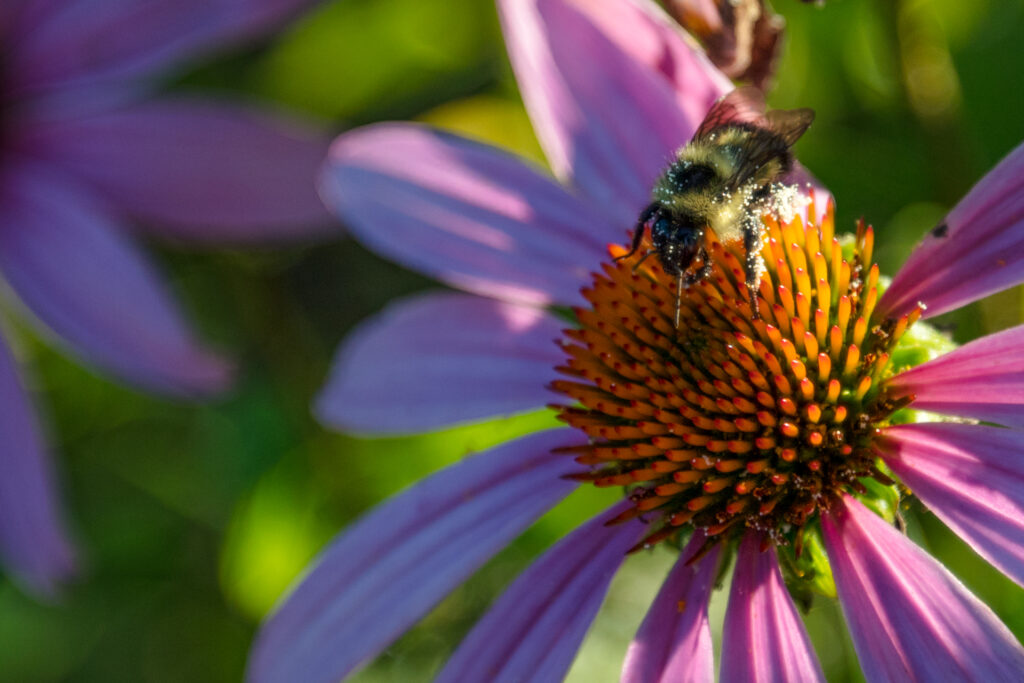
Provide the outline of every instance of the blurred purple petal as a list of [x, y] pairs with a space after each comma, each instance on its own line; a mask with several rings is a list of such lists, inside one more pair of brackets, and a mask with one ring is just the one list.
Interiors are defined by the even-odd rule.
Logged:
[[595, 211], [518, 158], [488, 146], [417, 124], [379, 124], [343, 135], [333, 144], [322, 181], [322, 194], [329, 208], [345, 220], [361, 241], [385, 256], [467, 291], [530, 304], [574, 303], [580, 300], [579, 289], [588, 279], [588, 268], [605, 259], [607, 242], [623, 236]]
[[583, 2], [579, 0], [569, 0], [599, 26], [604, 34], [620, 49], [666, 80], [675, 91], [679, 107], [696, 129], [715, 100], [735, 88], [730, 79], [708, 59], [705, 52], [693, 37], [655, 3], [648, 0], [603, 0], [599, 2]]
[[950, 680], [1015, 681], [1024, 669], [1024, 650], [993, 612], [934, 559], [853, 498], [847, 496], [822, 518], [824, 535], [845, 617], [866, 679], [871, 682], [901, 680], [942, 681]]
[[688, 566], [687, 562], [702, 546], [707, 536], [698, 530], [693, 536], [660, 589], [627, 651], [621, 678], [622, 683], [670, 683], [674, 681], [697, 683], [714, 681], [714, 663], [712, 639], [708, 619], [708, 605], [716, 574], [721, 546], [717, 544], [694, 566]]
[[879, 311], [891, 316], [901, 316], [922, 301], [928, 307], [923, 316], [930, 317], [960, 307], [988, 295], [1024, 282], [1024, 143], [1015, 149], [973, 187], [949, 214], [943, 222], [929, 233], [896, 275], [879, 303]]
[[674, 157], [675, 150], [688, 141], [714, 101], [732, 87], [707, 60], [683, 41], [681, 31], [649, 3], [634, 3], [628, 0], [500, 0], [499, 5], [508, 50], [527, 109], [551, 165], [557, 175], [581, 190], [624, 233], [631, 228], [642, 208], [649, 203], [653, 181]]
[[580, 443], [575, 430], [561, 429], [531, 435], [469, 458], [435, 474], [374, 509], [323, 551], [310, 572], [264, 624], [251, 653], [248, 678], [255, 683], [336, 681], [370, 660], [491, 557], [576, 486], [559, 477], [577, 468], [567, 456], [551, 454], [552, 448]]
[[23, 301], [45, 323], [88, 360], [143, 387], [174, 394], [205, 394], [225, 389], [231, 374], [223, 360], [196, 344], [156, 274], [141, 254], [119, 232], [118, 227], [100, 208], [63, 177], [36, 165], [20, 164], [6, 168], [0, 189], [0, 271]]
[[774, 548], [761, 552], [761, 535], [749, 532], [743, 538], [738, 551], [723, 633], [721, 683], [756, 681], [760, 683], [792, 681], [808, 682], [825, 680], [813, 648], [783, 580]]
[[638, 541], [646, 526], [633, 521], [607, 527], [604, 522], [632, 505], [625, 501], [581, 526], [548, 550], [510, 585], [463, 641], [438, 677], [437, 682], [456, 683], [467, 681], [510, 682], [521, 681], [561, 681], [570, 668], [580, 645], [603, 600], [612, 579], [630, 547]]
[[34, 4], [37, 4], [37, 0], [5, 0], [0, 6], [0, 33], [6, 36], [10, 36], [17, 35], [24, 23], [28, 18], [25, 10]]
[[4, 443], [0, 451], [0, 555], [6, 568], [33, 590], [43, 595], [52, 597], [58, 592], [59, 584], [75, 572], [75, 553], [68, 539], [62, 519], [53, 469], [40, 435], [34, 414], [17, 376], [15, 365], [6, 344], [0, 337], [0, 430]]
[[98, 192], [112, 204], [141, 220], [145, 227], [179, 239], [226, 242], [265, 241], [327, 233], [332, 223], [315, 191], [316, 178], [327, 149], [327, 140], [295, 121], [240, 106], [183, 99], [163, 99], [102, 114], [40, 124], [26, 138], [34, 154], [73, 174]]
[[545, 385], [554, 377], [553, 367], [564, 362], [564, 354], [554, 342], [564, 325], [542, 310], [464, 294], [448, 293], [423, 295], [397, 302], [350, 334], [337, 355], [331, 377], [317, 401], [317, 414], [322, 421], [345, 431], [360, 433], [412, 433], [483, 418], [512, 414], [544, 406], [552, 397]]
[[[19, 22], [17, 34], [8, 39], [16, 48], [9, 51], [11, 60], [4, 72], [12, 77], [7, 86], [13, 92], [22, 95], [56, 87], [84, 89], [146, 76], [205, 51], [222, 50], [277, 27], [303, 7], [311, 4], [311, 0], [65, 0], [36, 8]], [[33, 0], [33, 4], [44, 4], [46, 0]]]
[[900, 395], [914, 395], [913, 408], [993, 422], [1013, 427], [1024, 428], [1024, 326], [1018, 326], [971, 342], [951, 352], [894, 376], [887, 385]]
[[879, 452], [893, 471], [927, 507], [986, 559], [1018, 583], [1024, 586], [1024, 439], [1019, 431], [976, 425], [934, 423], [896, 426], [886, 429], [878, 446]]

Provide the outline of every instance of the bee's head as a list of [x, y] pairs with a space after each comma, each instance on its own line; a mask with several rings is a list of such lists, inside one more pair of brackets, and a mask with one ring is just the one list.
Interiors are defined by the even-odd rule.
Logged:
[[667, 211], [663, 209], [654, 213], [649, 223], [652, 245], [657, 251], [666, 270], [675, 270], [677, 274], [686, 270], [701, 249], [705, 233], [705, 227], [702, 221], [686, 213]]

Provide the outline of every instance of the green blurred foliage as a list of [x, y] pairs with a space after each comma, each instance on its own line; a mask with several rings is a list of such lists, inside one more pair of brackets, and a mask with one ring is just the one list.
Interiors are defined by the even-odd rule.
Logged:
[[[99, 379], [19, 326], [19, 354], [38, 379], [37, 392], [63, 476], [73, 526], [88, 557], [83, 575], [55, 605], [38, 604], [10, 584], [0, 584], [0, 681], [238, 681], [255, 626], [308, 561], [334, 534], [378, 501], [471, 452], [553, 423], [550, 414], [538, 413], [411, 438], [370, 440], [332, 433], [315, 423], [308, 408], [329, 368], [333, 349], [352, 327], [398, 297], [437, 285], [380, 259], [351, 241], [254, 252], [190, 252], [154, 245], [199, 329], [238, 359], [241, 377], [233, 393], [202, 406], [161, 401]], [[1024, 71], [1024, 5], [1016, 0], [830, 0], [822, 7], [778, 0], [775, 7], [789, 22], [786, 46], [771, 101], [775, 107], [813, 106], [819, 117], [797, 148], [800, 157], [836, 194], [841, 228], [862, 215], [877, 227], [877, 256], [885, 272], [893, 273], [917, 240], [976, 180], [1024, 137], [1024, 92], [1013, 79]], [[488, 0], [338, 0], [321, 5], [274, 40], [178, 75], [167, 87], [199, 89], [289, 106], [338, 130], [387, 118], [416, 118], [494, 142], [543, 163], [507, 63], [493, 6]], [[359, 676], [362, 681], [428, 680], [507, 581], [568, 529], [613, 501], [616, 493], [583, 488], [487, 565]], [[627, 560], [569, 678], [573, 680], [615, 681], [625, 647], [674, 557], [658, 547]], [[933, 516], [914, 504], [904, 511], [911, 537], [937, 555], [1020, 636], [1024, 636], [1024, 594], [947, 531]], [[837, 603], [817, 599], [805, 617], [830, 681], [861, 680]], [[961, 342], [1024, 321], [1024, 306], [1019, 288], [939, 319], [939, 325]], [[725, 590], [712, 603], [712, 623], [720, 626], [727, 598]]]

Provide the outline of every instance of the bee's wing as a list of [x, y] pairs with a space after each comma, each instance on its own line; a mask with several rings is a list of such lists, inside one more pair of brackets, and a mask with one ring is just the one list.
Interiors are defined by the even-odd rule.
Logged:
[[740, 123], [748, 123], [764, 127], [766, 123], [765, 110], [766, 106], [763, 94], [756, 88], [748, 86], [736, 89], [728, 93], [716, 101], [697, 130], [693, 139], [698, 140], [706, 137], [717, 129], [729, 124]]
[[799, 139], [812, 123], [815, 117], [814, 110], [807, 108], [789, 110], [773, 110], [766, 113], [764, 117], [766, 127], [784, 139], [787, 146], [791, 146]]
[[814, 113], [810, 108], [784, 111], [770, 111], [766, 117], [766, 124], [761, 131], [752, 131], [747, 143], [739, 148], [740, 155], [736, 162], [735, 171], [726, 184], [730, 190], [736, 190], [757, 174], [764, 165], [785, 157], [784, 150], [780, 150], [780, 139], [787, 149], [804, 133], [814, 119]]
[[814, 121], [814, 111], [808, 108], [766, 111], [766, 105], [763, 94], [756, 88], [748, 86], [733, 90], [716, 101], [695, 133], [694, 140], [704, 138], [717, 129], [729, 124], [744, 123], [769, 130], [783, 138], [788, 146], [792, 146]]
[[711, 110], [702, 122], [693, 135], [694, 140], [706, 137], [717, 129], [732, 123], [748, 123], [765, 126], [765, 96], [756, 88], [748, 86], [743, 88], [738, 88], [720, 97], [712, 106]]

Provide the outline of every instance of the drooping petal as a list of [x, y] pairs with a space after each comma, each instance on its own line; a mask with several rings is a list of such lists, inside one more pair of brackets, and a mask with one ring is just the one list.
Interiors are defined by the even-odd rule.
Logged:
[[936, 423], [900, 425], [886, 429], [878, 444], [879, 452], [893, 471], [933, 513], [991, 563], [1020, 584], [1024, 586], [1024, 441], [1019, 431], [976, 425]]
[[499, 9], [509, 53], [523, 97], [539, 139], [556, 174], [585, 193], [622, 231], [630, 228], [650, 198], [651, 187], [658, 174], [672, 161], [675, 150], [688, 141], [715, 100], [732, 86], [696, 49], [683, 40], [682, 34], [652, 3], [627, 0], [500, 0]]
[[692, 567], [686, 564], [702, 546], [706, 538], [702, 532], [696, 532], [684, 550], [659, 591], [627, 651], [621, 678], [622, 683], [668, 683], [679, 681], [698, 683], [714, 681], [714, 668], [712, 639], [708, 618], [708, 603], [713, 589], [721, 546], [716, 545]]
[[605, 258], [608, 240], [621, 240], [624, 232], [612, 228], [594, 209], [571, 195], [525, 162], [492, 147], [415, 124], [381, 124], [341, 135], [332, 147], [320, 188], [328, 207], [343, 218], [359, 239], [384, 256], [436, 277], [456, 287], [484, 295], [530, 304], [575, 303], [590, 268]]
[[1016, 681], [1024, 669], [1024, 649], [990, 609], [966, 589], [951, 573], [889, 524], [849, 496], [821, 520], [842, 608], [867, 681], [939, 680]]
[[517, 681], [558, 681], [564, 678], [618, 568], [630, 547], [638, 541], [646, 526], [633, 521], [608, 527], [604, 522], [626, 509], [620, 502], [610, 514], [602, 514], [577, 529], [546, 552], [508, 588], [462, 642], [437, 679], [439, 683], [456, 683], [464, 681], [512, 682]]
[[36, 156], [47, 159], [90, 186], [119, 209], [142, 221], [142, 226], [172, 237], [190, 240], [230, 242], [262, 241], [327, 233], [332, 223], [316, 193], [315, 182], [328, 146], [325, 138], [297, 122], [248, 107], [183, 98], [158, 100], [105, 113], [43, 124], [23, 137]]
[[560, 477], [573, 469], [572, 459], [550, 453], [552, 448], [580, 442], [574, 430], [562, 429], [531, 435], [466, 459], [428, 478], [375, 509], [338, 538], [320, 556], [306, 576], [262, 627], [250, 658], [248, 678], [255, 683], [303, 681], [309, 683], [336, 681], [371, 659], [555, 503], [569, 493], [575, 485]]
[[1024, 326], [1018, 326], [971, 342], [953, 351], [894, 376], [888, 383], [891, 390], [901, 395], [914, 395], [913, 408], [993, 422], [1024, 429]]
[[722, 683], [750, 681], [766, 682], [779, 681], [825, 681], [824, 676], [803, 625], [783, 580], [774, 548], [761, 552], [761, 535], [747, 532], [739, 547], [723, 633], [721, 679]]
[[150, 264], [120, 233], [118, 227], [88, 195], [51, 170], [27, 163], [7, 168], [0, 184], [0, 271], [27, 306], [47, 325], [89, 361], [147, 389], [185, 395], [204, 394], [225, 389], [231, 372], [223, 360], [200, 346], [191, 336], [178, 310]]
[[936, 228], [929, 233], [896, 275], [879, 303], [879, 311], [898, 316], [908, 312], [921, 301], [927, 306], [925, 317], [938, 315], [1024, 281], [1024, 144], [1021, 144], [984, 176]]
[[42, 5], [21, 22], [17, 35], [10, 38], [12, 48], [5, 55], [9, 60], [5, 72], [11, 79], [7, 86], [19, 95], [57, 88], [84, 88], [147, 76], [203, 52], [225, 49], [279, 26], [312, 0], [72, 0], [61, 2], [33, 1], [32, 5]]
[[52, 465], [41, 438], [34, 414], [17, 376], [14, 362], [4, 341], [0, 337], [0, 433], [4, 441], [0, 449], [0, 553], [5, 567], [32, 589], [46, 596], [54, 596], [60, 584], [75, 572], [75, 553], [64, 527]]
[[449, 293], [418, 296], [396, 303], [352, 333], [338, 353], [331, 376], [317, 403], [317, 415], [325, 422], [345, 431], [359, 433], [400, 433], [417, 432], [487, 417], [512, 414], [544, 406], [551, 396], [545, 385], [554, 377], [554, 367], [564, 361], [564, 355], [553, 342], [559, 335], [562, 324], [542, 310], [465, 294]]

